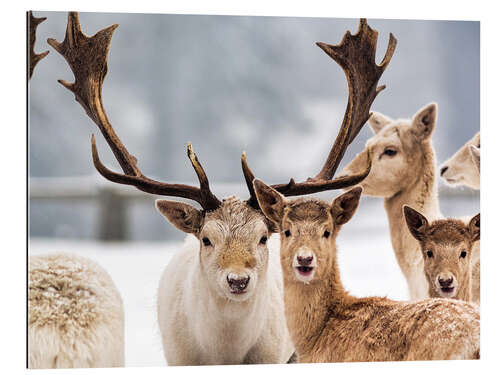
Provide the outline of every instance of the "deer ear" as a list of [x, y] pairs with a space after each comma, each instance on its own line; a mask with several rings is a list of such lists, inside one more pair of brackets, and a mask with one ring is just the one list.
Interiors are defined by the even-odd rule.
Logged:
[[476, 166], [478, 171], [480, 170], [480, 148], [479, 148], [474, 145], [470, 145], [469, 148], [469, 150], [471, 154], [474, 165]]
[[170, 223], [183, 232], [195, 234], [199, 233], [202, 223], [203, 215], [201, 211], [185, 203], [175, 201], [161, 200], [156, 200], [155, 205], [157, 209]]
[[437, 103], [431, 103], [419, 110], [414, 116], [412, 122], [412, 127], [414, 132], [418, 138], [423, 139], [427, 139], [431, 136], [436, 124], [437, 120]]
[[279, 228], [284, 214], [284, 210], [286, 203], [284, 196], [277, 191], [271, 187], [267, 185], [258, 179], [254, 179], [253, 184], [258, 203], [261, 209], [265, 216]]
[[362, 187], [356, 187], [352, 189], [334, 199], [331, 205], [331, 212], [333, 216], [336, 225], [342, 225], [348, 222], [352, 217], [357, 209], [362, 191]]
[[423, 240], [427, 229], [428, 223], [427, 219], [422, 214], [410, 207], [404, 204], [403, 208], [404, 214], [408, 228], [411, 234], [419, 241]]
[[468, 228], [469, 226], [469, 230], [473, 242], [480, 240], [480, 214], [478, 214], [472, 218], [469, 223]]
[[376, 134], [384, 127], [388, 124], [392, 122], [392, 119], [380, 113], [376, 112], [372, 112], [368, 120], [368, 122], [373, 132]]

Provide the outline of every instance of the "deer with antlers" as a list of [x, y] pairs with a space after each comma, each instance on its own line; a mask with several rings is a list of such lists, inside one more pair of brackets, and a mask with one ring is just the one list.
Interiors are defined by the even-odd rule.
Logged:
[[[243, 152], [241, 160], [244, 177], [251, 196], [246, 201], [233, 197], [220, 200], [211, 192], [208, 179], [190, 144], [188, 144], [188, 157], [198, 177], [200, 187], [156, 181], [142, 174], [138, 167], [137, 159], [129, 153], [118, 137], [107, 117], [102, 101], [102, 86], [107, 70], [107, 55], [115, 25], [102, 30], [90, 38], [82, 33], [77, 13], [71, 12], [68, 17], [67, 35], [61, 44], [50, 38], [48, 43], [66, 59], [75, 76], [75, 83], [59, 80], [61, 84], [73, 93], [88, 115], [98, 126], [120, 165], [123, 173], [113, 172], [100, 162], [94, 135], [91, 141], [94, 166], [101, 175], [112, 182], [134, 186], [145, 193], [185, 198], [200, 203], [201, 210], [181, 201], [156, 200], [157, 210], [177, 228], [190, 235], [186, 238], [184, 249], [173, 258], [163, 273], [158, 292], [158, 319], [166, 358], [169, 364], [176, 365], [285, 362], [293, 352], [284, 317], [282, 282], [277, 250], [268, 247], [268, 238], [278, 228], [263, 215], [259, 208], [252, 182], [254, 178]], [[347, 33], [340, 47], [335, 48], [323, 43], [317, 44], [345, 70], [349, 86], [349, 99], [342, 126], [323, 167], [316, 176], [298, 184], [292, 179], [287, 183], [272, 186], [286, 196], [295, 196], [348, 187], [358, 183], [370, 172], [370, 162], [358, 175], [332, 179], [334, 172], [346, 150], [370, 115], [369, 108], [376, 96], [384, 87], [377, 87], [378, 80], [389, 63], [395, 50], [396, 40], [391, 34], [386, 55], [380, 65], [374, 64], [377, 33], [369, 28], [365, 20], [361, 20], [360, 27], [361, 32], [354, 37]], [[361, 48], [355, 43], [350, 43], [351, 37], [362, 42]]]

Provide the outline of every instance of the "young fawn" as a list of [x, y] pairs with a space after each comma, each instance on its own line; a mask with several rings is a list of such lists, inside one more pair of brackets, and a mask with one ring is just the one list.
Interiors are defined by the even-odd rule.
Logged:
[[456, 219], [440, 219], [429, 223], [425, 216], [408, 206], [404, 206], [404, 213], [409, 231], [420, 244], [424, 262], [424, 270], [429, 286], [429, 297], [453, 298], [468, 301], [472, 301], [472, 285], [471, 281], [472, 269], [472, 258], [474, 250], [474, 243], [480, 239], [480, 213], [473, 217], [467, 225]]
[[279, 227], [281, 242], [280, 256], [284, 283], [284, 297], [286, 321], [300, 362], [377, 361], [452, 359], [479, 359], [480, 342], [478, 306], [461, 301], [446, 299], [428, 299], [416, 302], [402, 302], [380, 297], [357, 298], [350, 295], [344, 290], [341, 280], [337, 260], [336, 238], [340, 229], [353, 215], [358, 205], [362, 189], [357, 187], [337, 197], [331, 204], [317, 199], [299, 199], [287, 201], [279, 192], [258, 180], [254, 180], [254, 185], [260, 207], [266, 216]]

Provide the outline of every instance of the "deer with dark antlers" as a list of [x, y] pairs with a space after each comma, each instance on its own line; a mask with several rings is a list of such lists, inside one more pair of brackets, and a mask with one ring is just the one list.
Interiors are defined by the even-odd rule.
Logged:
[[[268, 245], [268, 239], [278, 228], [260, 212], [252, 182], [254, 178], [243, 152], [241, 160], [244, 177], [251, 196], [245, 201], [234, 197], [220, 200], [211, 192], [208, 179], [190, 144], [188, 144], [188, 157], [199, 179], [199, 187], [156, 181], [142, 174], [138, 167], [137, 159], [129, 153], [118, 137], [108, 119], [103, 106], [101, 92], [107, 69], [107, 57], [112, 35], [117, 25], [109, 26], [90, 38], [82, 33], [77, 13], [69, 13], [66, 37], [61, 44], [50, 38], [48, 43], [66, 59], [75, 76], [75, 82], [58, 81], [76, 95], [76, 99], [99, 128], [119, 163], [123, 173], [113, 172], [100, 162], [94, 135], [91, 141], [94, 166], [101, 175], [112, 182], [134, 186], [141, 191], [152, 194], [185, 198], [197, 202], [201, 209], [178, 201], [156, 200], [156, 209], [177, 228], [188, 234], [183, 250], [174, 257], [164, 271], [158, 291], [158, 317], [165, 357], [170, 365], [222, 364], [241, 363], [284, 363], [292, 355], [293, 349], [284, 318], [282, 279], [277, 248]], [[373, 64], [377, 35], [367, 28], [366, 20], [361, 20], [362, 51], [357, 51], [358, 46], [347, 43], [333, 54], [329, 45], [318, 43], [345, 71], [349, 86], [349, 99], [342, 126], [325, 163], [319, 174], [298, 184], [292, 179], [287, 183], [272, 186], [286, 196], [297, 196], [346, 187], [359, 183], [369, 172], [370, 162], [359, 175], [332, 179], [334, 172], [347, 148], [368, 118], [370, 105], [383, 87], [377, 87], [378, 80], [389, 63], [397, 43], [392, 34], [382, 65]], [[343, 39], [349, 39], [349, 33]]]

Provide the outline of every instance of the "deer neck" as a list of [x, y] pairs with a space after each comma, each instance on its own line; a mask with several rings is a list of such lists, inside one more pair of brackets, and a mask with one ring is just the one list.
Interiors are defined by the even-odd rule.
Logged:
[[342, 285], [336, 259], [334, 259], [328, 269], [331, 270], [329, 274], [308, 284], [302, 282], [296, 281], [294, 275], [289, 275], [292, 277], [284, 277], [284, 291], [285, 313], [288, 329], [296, 350], [300, 358], [306, 359], [313, 350], [315, 344], [330, 318], [332, 314], [332, 309], [336, 306], [343, 306], [353, 298], [347, 294]]
[[[412, 183], [405, 187], [392, 197], [385, 199], [384, 203], [389, 222], [392, 245], [398, 262], [407, 280], [416, 278], [420, 280], [426, 281], [423, 275], [423, 261], [417, 240], [412, 236], [407, 227], [402, 208], [405, 204], [422, 212], [428, 219], [433, 220], [441, 217], [438, 199], [436, 178], [435, 177], [435, 161], [434, 152], [429, 141], [425, 146], [422, 159], [418, 160], [420, 167], [415, 165], [415, 178]], [[410, 285], [410, 293], [414, 298], [415, 296]], [[424, 287], [420, 292], [425, 293], [428, 289]]]

